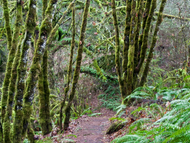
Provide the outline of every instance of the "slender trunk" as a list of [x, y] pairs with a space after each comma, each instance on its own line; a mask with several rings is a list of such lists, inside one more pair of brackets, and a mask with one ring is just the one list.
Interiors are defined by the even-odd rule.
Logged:
[[122, 99], [124, 99], [127, 95], [126, 91], [128, 90], [126, 89], [127, 83], [127, 69], [128, 57], [129, 41], [130, 30], [131, 14], [130, 16], [131, 8], [131, 0], [127, 0], [126, 5], [127, 9], [126, 7], [126, 11], [125, 24], [124, 37], [123, 56], [122, 65], [123, 81], [124, 95], [123, 93]]
[[166, 2], [166, 0], [162, 0], [162, 1], [159, 12], [156, 25], [153, 36], [151, 44], [149, 53], [145, 67], [143, 74], [140, 81], [140, 86], [143, 86], [146, 81], [147, 75], [148, 75], [149, 67], [151, 61], [153, 56], [153, 52], [157, 39], [157, 33], [159, 29], [159, 27], [162, 22], [162, 13], [164, 9]]
[[144, 62], [145, 57], [148, 44], [148, 36], [151, 22], [154, 12], [154, 11], [156, 7], [156, 0], [152, 0], [151, 3], [151, 5], [147, 20], [146, 21], [145, 30], [144, 28], [143, 35], [142, 44], [141, 48], [140, 59], [137, 69], [138, 69], [138, 73], [139, 73], [142, 67], [142, 65]]
[[52, 128], [51, 120], [50, 116], [50, 112], [49, 107], [50, 107], [49, 98], [50, 94], [48, 82], [47, 76], [48, 77], [47, 73], [48, 67], [47, 60], [48, 62], [48, 51], [46, 50], [44, 54], [41, 66], [43, 67], [39, 75], [38, 85], [39, 95], [40, 106], [39, 111], [40, 123], [43, 135], [45, 135], [51, 132]]
[[70, 112], [71, 107], [73, 98], [74, 98], [76, 88], [78, 81], [80, 70], [81, 63], [82, 57], [83, 48], [85, 35], [86, 28], [87, 22], [88, 13], [90, 5], [90, 0], [86, 0], [86, 1], [83, 17], [82, 23], [80, 36], [79, 40], [78, 53], [77, 57], [76, 66], [73, 79], [71, 92], [69, 97], [69, 101], [66, 108], [65, 113], [65, 117], [66, 115], [64, 122], [64, 129], [67, 129], [68, 125], [69, 126]]
[[121, 75], [120, 60], [120, 56], [119, 58], [120, 50], [119, 36], [119, 32], [118, 23], [116, 11], [115, 0], [110, 1], [112, 2], [112, 13], [114, 22], [115, 34], [115, 44], [116, 42], [115, 51], [115, 57], [116, 69], [117, 71], [119, 84], [122, 98], [125, 96], [125, 89], [123, 83], [122, 76], [121, 78], [122, 73]]
[[12, 41], [11, 48], [12, 49], [17, 49], [16, 55], [17, 56], [13, 58], [14, 60], [11, 71], [10, 76], [11, 77], [9, 83], [7, 99], [7, 106], [5, 115], [3, 125], [3, 142], [5, 143], [10, 142], [10, 125], [12, 118], [12, 110], [13, 102], [15, 91], [15, 87], [17, 75], [17, 67], [20, 55], [20, 45], [18, 46], [17, 44], [19, 40], [18, 35], [19, 35], [22, 21], [22, 7], [21, 5], [22, 1], [16, 1], [16, 4], [17, 8], [15, 28]]
[[73, 52], [75, 45], [75, 5], [73, 5], [72, 14], [72, 38], [70, 52], [70, 59], [68, 68], [67, 81], [67, 86], [64, 91], [65, 92], [65, 96], [64, 99], [61, 104], [60, 113], [60, 122], [59, 127], [60, 125], [60, 131], [62, 131], [62, 117], [63, 113], [62, 112], [63, 108], [65, 105], [65, 101], [66, 101], [69, 89], [69, 85], [71, 80], [72, 64], [73, 58]]
[[[40, 103], [39, 115], [40, 119], [40, 123], [43, 135], [45, 135], [51, 132], [52, 128], [51, 120], [50, 115], [49, 104], [49, 99], [50, 93], [48, 79], [48, 50], [46, 49], [43, 56], [42, 61], [41, 68], [42, 66], [42, 68], [39, 75], [38, 80], [39, 99]], [[48, 12], [47, 5], [47, 1], [43, 1], [43, 20], [47, 15], [48, 17], [48, 13], [53, 13], [51, 21], [53, 18], [55, 12], [56, 4], [54, 4], [54, 9], [50, 9], [52, 10]], [[48, 38], [49, 35], [51, 30], [52, 30], [51, 28], [48, 30], [50, 31], [46, 33]], [[52, 27], [52, 22], [51, 23], [51, 26], [49, 26]], [[53, 4], [51, 3], [50, 3], [48, 4]]]

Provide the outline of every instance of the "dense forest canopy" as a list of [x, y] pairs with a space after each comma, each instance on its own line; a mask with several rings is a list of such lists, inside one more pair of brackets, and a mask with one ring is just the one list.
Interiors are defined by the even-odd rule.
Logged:
[[[190, 16], [190, 10], [189, 12], [190, 1], [186, 0], [77, 0], [71, 1], [67, 0], [1, 0], [0, 11], [0, 93], [1, 97], [0, 132], [0, 142], [4, 143], [19, 142], [39, 142], [47, 135], [55, 136], [69, 130], [71, 119], [75, 119], [85, 115], [91, 116], [100, 114], [93, 112], [95, 107], [92, 104], [94, 100], [93, 96], [98, 95], [99, 100], [96, 100], [103, 106], [112, 110], [116, 111], [115, 116], [109, 120], [118, 120], [105, 133], [110, 134], [121, 128], [125, 127], [121, 136], [113, 140], [113, 142], [184, 142], [188, 142], [189, 119], [189, 93], [190, 41], [189, 26]], [[74, 141], [68, 139], [62, 138], [59, 142]], [[38, 134], [44, 135], [43, 138], [39, 138]]]

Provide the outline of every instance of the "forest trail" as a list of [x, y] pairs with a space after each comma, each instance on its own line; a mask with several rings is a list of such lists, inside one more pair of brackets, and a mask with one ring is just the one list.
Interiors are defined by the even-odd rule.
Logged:
[[84, 116], [80, 118], [74, 121], [75, 122], [70, 124], [76, 124], [77, 121], [77, 123], [76, 127], [70, 132], [74, 132], [72, 134], [76, 135], [77, 137], [78, 138], [71, 137], [69, 137], [77, 142], [75, 143], [109, 143], [110, 141], [108, 137], [105, 133], [110, 124], [109, 117], [105, 116], [106, 117], [90, 117]]
[[[101, 105], [100, 101], [97, 98], [97, 96], [93, 96], [95, 97], [91, 100], [91, 105], [92, 109], [98, 108], [99, 109], [92, 113], [101, 113], [101, 115], [93, 116], [95, 117], [90, 117], [86, 115], [84, 115], [81, 117], [75, 120], [71, 121], [71, 122], [68, 129], [65, 133], [66, 138], [72, 139], [78, 143], [109, 143], [111, 142], [111, 138], [110, 140], [109, 135], [106, 135], [106, 131], [109, 127], [111, 125], [111, 121], [110, 123], [109, 118], [113, 117], [115, 114], [115, 112], [111, 110], [104, 108], [103, 107], [99, 108]], [[70, 134], [76, 135], [77, 138], [71, 136], [69, 137], [66, 136]]]

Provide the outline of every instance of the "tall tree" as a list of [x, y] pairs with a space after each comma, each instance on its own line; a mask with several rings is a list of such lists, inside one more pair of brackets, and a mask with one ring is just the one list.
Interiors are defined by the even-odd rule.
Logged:
[[[149, 61], [145, 62], [146, 53], [148, 46], [148, 40], [151, 23], [151, 21], [153, 18], [154, 11], [156, 7], [156, 0], [148, 1], [146, 1], [146, 5], [143, 5], [144, 1], [140, 0], [134, 1], [136, 0], [127, 0], [126, 5], [125, 31], [124, 32], [124, 43], [123, 48], [120, 45], [120, 39], [118, 23], [117, 17], [116, 10], [115, 0], [112, 0], [112, 13], [114, 22], [115, 32], [115, 60], [119, 83], [121, 94], [123, 101], [125, 101], [126, 97], [131, 94], [134, 89], [139, 86], [143, 86], [146, 80], [147, 75], [150, 62], [152, 57], [153, 51], [153, 47], [155, 46], [156, 36], [157, 32], [158, 32], [162, 17], [161, 14], [163, 11], [166, 1], [167, 0], [163, 0], [160, 9], [154, 34], [152, 39], [151, 47], [149, 53], [148, 60]], [[123, 54], [122, 68], [121, 70], [120, 61], [120, 50], [123, 49]], [[145, 68], [143, 68], [143, 64], [146, 64]], [[140, 76], [140, 79], [138, 79], [138, 76]], [[142, 77], [141, 73], [143, 73]], [[139, 24], [142, 23], [142, 25]], [[142, 34], [139, 33], [141, 32]]]
[[77, 58], [74, 74], [72, 84], [71, 92], [69, 96], [69, 100], [65, 110], [65, 116], [64, 125], [64, 129], [68, 129], [67, 128], [69, 125], [69, 120], [71, 115], [70, 112], [73, 99], [75, 94], [78, 81], [80, 70], [81, 63], [83, 50], [85, 35], [86, 28], [87, 22], [88, 13], [90, 4], [90, 0], [86, 0], [85, 8], [84, 10], [82, 23], [81, 28], [79, 41], [78, 50]]

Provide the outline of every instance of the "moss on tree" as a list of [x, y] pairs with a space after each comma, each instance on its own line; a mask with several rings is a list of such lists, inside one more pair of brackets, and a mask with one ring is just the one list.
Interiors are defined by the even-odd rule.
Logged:
[[[143, 70], [142, 66], [146, 55], [146, 51], [148, 46], [148, 39], [151, 21], [153, 18], [154, 11], [156, 7], [156, 0], [148, 1], [146, 1], [145, 7], [142, 0], [127, 0], [126, 3], [126, 14], [125, 23], [124, 40], [123, 53], [122, 70], [120, 70], [120, 63], [119, 59], [120, 55], [119, 30], [117, 20], [116, 10], [121, 8], [115, 6], [115, 0], [112, 0], [112, 12], [115, 30], [115, 60], [117, 73], [118, 75], [119, 83], [122, 99], [125, 99], [127, 96], [131, 94], [134, 89], [140, 85], [143, 86], [144, 82], [145, 80], [146, 82], [147, 73], [153, 50], [151, 48], [148, 58], [150, 59], [149, 60], [146, 64], [146, 66], [143, 74], [142, 77], [139, 77], [139, 73]], [[154, 48], [155, 42], [155, 37], [153, 37], [154, 41], [153, 39], [152, 45]], [[140, 84], [138, 77], [142, 79]], [[142, 31], [142, 33], [140, 36], [140, 31]], [[123, 100], [124, 102], [123, 104], [127, 103]]]
[[78, 51], [77, 57], [76, 66], [74, 73], [72, 84], [71, 92], [69, 96], [69, 101], [67, 106], [66, 107], [65, 112], [64, 129], [65, 129], [69, 126], [70, 112], [71, 107], [73, 98], [74, 98], [76, 88], [78, 81], [80, 70], [81, 63], [82, 57], [83, 48], [85, 36], [85, 34], [87, 22], [88, 13], [90, 4], [90, 0], [86, 0], [85, 8], [84, 10], [82, 23], [80, 36], [79, 40]]
[[146, 81], [147, 75], [148, 75], [149, 67], [151, 61], [153, 57], [153, 52], [157, 39], [157, 33], [159, 29], [159, 27], [162, 22], [162, 13], [164, 9], [166, 2], [166, 0], [162, 0], [160, 8], [158, 15], [157, 21], [154, 32], [151, 43], [150, 49], [147, 60], [143, 73], [142, 77], [141, 78], [139, 86], [143, 86]]
[[[12, 110], [13, 102], [15, 91], [15, 87], [17, 75], [17, 67], [20, 56], [20, 46], [18, 43], [19, 39], [21, 37], [17, 36], [19, 35], [22, 21], [22, 10], [21, 1], [16, 1], [17, 10], [16, 11], [16, 16], [15, 27], [11, 47], [11, 51], [14, 51], [14, 53], [17, 49], [16, 55], [14, 58], [12, 53], [12, 57], [9, 62], [12, 62], [13, 58], [14, 60], [13, 64], [9, 64], [11, 72], [12, 73], [7, 72], [7, 74], [10, 74], [10, 80], [8, 88], [8, 93], [6, 98], [7, 106], [3, 124], [3, 142], [5, 143], [10, 142], [10, 125], [12, 118]], [[16, 45], [18, 44], [18, 46]], [[12, 69], [11, 67], [12, 65]], [[4, 95], [5, 97], [5, 94]], [[3, 102], [2, 103], [3, 105]], [[2, 115], [3, 117], [3, 114]]]
[[27, 69], [28, 54], [28, 50], [31, 46], [31, 41], [34, 30], [36, 25], [35, 21], [36, 17], [36, 1], [34, 0], [30, 0], [29, 5], [29, 10], [27, 14], [26, 21], [25, 29], [26, 29], [23, 40], [21, 46], [21, 53], [19, 63], [17, 69], [17, 78], [16, 87], [16, 91], [14, 99], [15, 104], [14, 106], [15, 116], [13, 122], [13, 142], [19, 142], [21, 141], [22, 121], [23, 112], [22, 111], [23, 97], [25, 89], [25, 77]]

